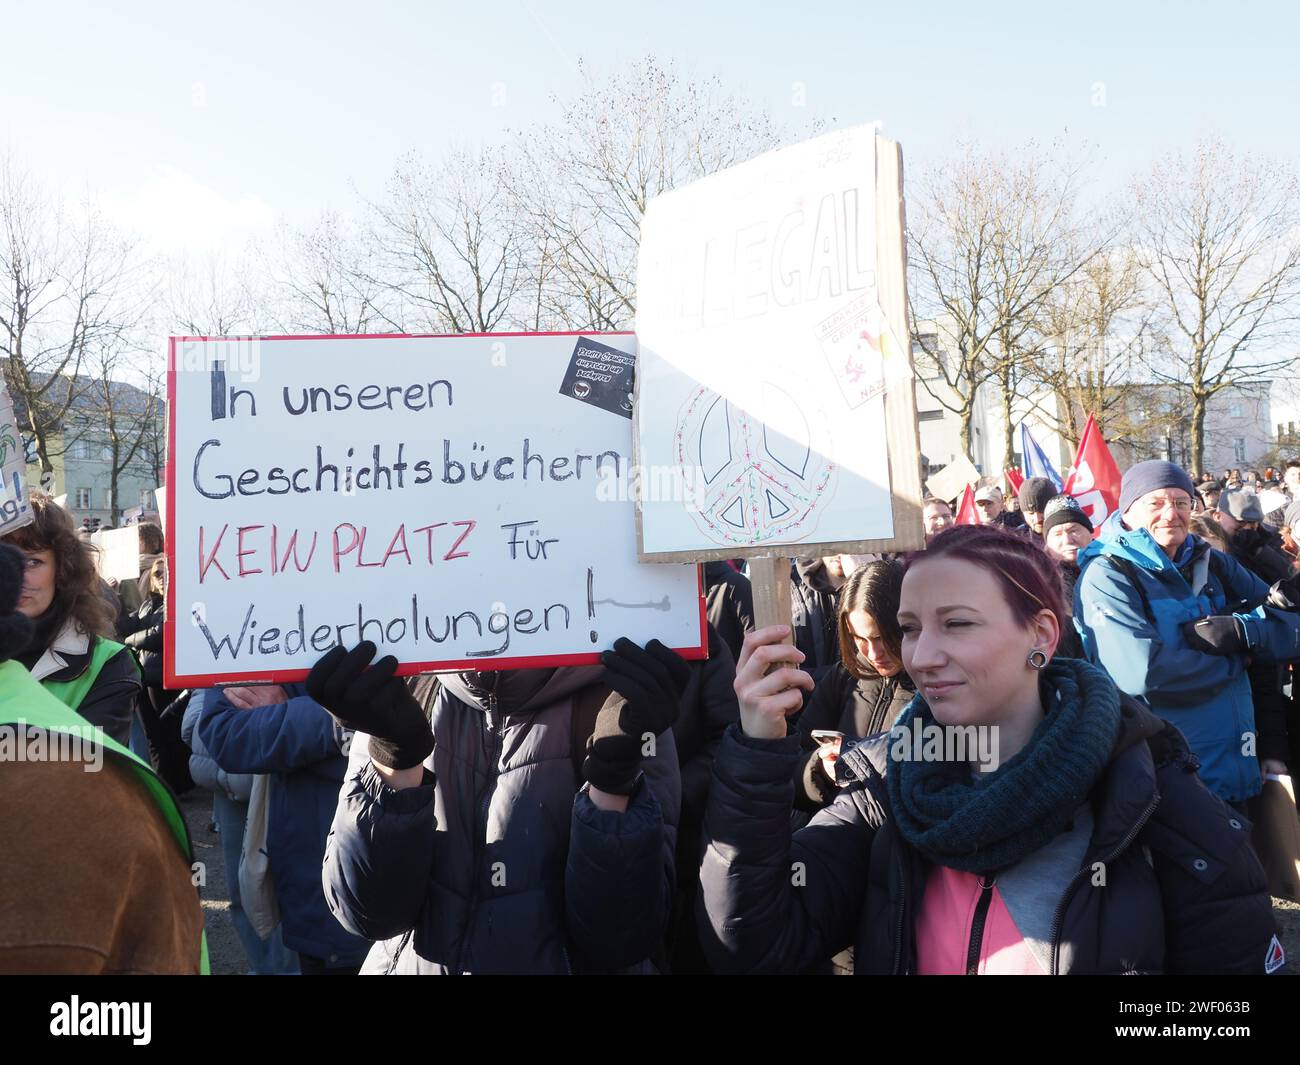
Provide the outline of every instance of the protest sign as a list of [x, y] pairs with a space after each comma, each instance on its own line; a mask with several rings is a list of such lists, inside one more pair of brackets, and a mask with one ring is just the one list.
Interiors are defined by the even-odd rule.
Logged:
[[26, 453], [12, 403], [4, 382], [0, 379], [0, 536], [32, 523], [34, 516], [28, 504], [28, 492], [26, 480]]
[[651, 200], [641, 228], [636, 327], [640, 350], [635, 408], [637, 472], [677, 490], [640, 492], [640, 558], [670, 560], [898, 551], [923, 546], [919, 449], [903, 270], [901, 160], [898, 146], [865, 127], [837, 132], [759, 157]]
[[90, 538], [96, 549], [96, 564], [100, 577], [106, 580], [136, 580], [140, 575], [139, 552], [139, 529], [133, 525], [116, 529], [95, 531]]
[[930, 477], [926, 483], [927, 491], [936, 498], [947, 501], [956, 500], [966, 486], [978, 483], [980, 475], [975, 466], [963, 455], [959, 455], [941, 470]]
[[623, 489], [631, 454], [631, 423], [623, 412], [590, 401], [592, 378], [629, 368], [608, 353], [635, 356], [635, 338], [627, 334], [501, 334], [476, 336], [286, 337], [232, 340], [173, 338], [169, 363], [169, 450], [165, 513], [170, 574], [165, 673], [170, 687], [211, 685], [240, 679], [299, 680], [328, 648], [368, 640], [400, 660], [403, 673], [448, 669], [491, 669], [591, 663], [621, 635], [642, 643], [655, 636], [689, 657], [704, 657], [706, 643], [698, 567], [638, 564], [633, 503]]

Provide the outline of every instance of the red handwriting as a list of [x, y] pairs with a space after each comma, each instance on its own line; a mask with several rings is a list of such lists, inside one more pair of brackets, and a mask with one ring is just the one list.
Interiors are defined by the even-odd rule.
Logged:
[[[345, 568], [381, 568], [401, 562], [411, 566], [471, 557], [470, 549], [462, 549], [478, 522], [466, 519], [408, 528], [403, 522], [387, 537], [387, 530], [375, 534], [369, 527], [346, 522], [336, 525], [329, 533], [330, 550], [328, 558], [334, 572], [339, 573]], [[305, 573], [312, 567], [321, 535], [318, 531], [260, 525], [236, 526], [233, 531], [234, 547], [224, 539], [232, 526], [224, 523], [213, 538], [212, 531], [201, 525], [198, 532], [198, 577], [201, 585], [213, 570], [228, 582], [232, 571], [241, 578], [269, 572], [272, 576], [290, 571]], [[381, 553], [373, 545], [387, 542]]]

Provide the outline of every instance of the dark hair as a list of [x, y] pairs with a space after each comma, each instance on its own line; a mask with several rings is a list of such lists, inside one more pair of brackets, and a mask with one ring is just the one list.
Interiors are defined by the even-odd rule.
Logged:
[[26, 559], [19, 549], [0, 543], [0, 662], [7, 661], [23, 651], [30, 641], [33, 629], [31, 621], [15, 610], [22, 589]]
[[1296, 458], [1287, 459], [1285, 466], [1287, 469], [1294, 468], [1300, 468], [1300, 459]]
[[923, 499], [922, 504], [923, 509], [927, 506], [933, 504], [939, 504], [952, 509], [951, 504], [947, 501], [938, 497], [928, 496]]
[[893, 559], [874, 561], [855, 571], [840, 590], [837, 623], [841, 660], [845, 668], [857, 679], [873, 678], [878, 675], [858, 654], [848, 620], [849, 613], [862, 609], [874, 619], [891, 654], [901, 662], [902, 633], [897, 619], [904, 566]]
[[139, 548], [141, 555], [154, 555], [163, 553], [165, 548], [163, 531], [159, 525], [149, 522], [138, 523]]
[[115, 614], [101, 591], [101, 584], [92, 553], [93, 547], [79, 539], [70, 514], [54, 503], [49, 495], [34, 489], [29, 500], [35, 521], [6, 535], [3, 541], [28, 552], [53, 551], [55, 567], [55, 589], [53, 601], [48, 609], [52, 623], [50, 630], [55, 636], [70, 618], [88, 636], [111, 637], [114, 631]]
[[1065, 608], [1059, 567], [1037, 542], [997, 525], [955, 525], [936, 535], [925, 550], [909, 553], [904, 564], [904, 574], [919, 562], [948, 557], [960, 559], [982, 567], [997, 579], [1005, 600], [1017, 621], [1026, 628], [1044, 608], [1054, 614], [1063, 634], [1070, 623], [1068, 612]]

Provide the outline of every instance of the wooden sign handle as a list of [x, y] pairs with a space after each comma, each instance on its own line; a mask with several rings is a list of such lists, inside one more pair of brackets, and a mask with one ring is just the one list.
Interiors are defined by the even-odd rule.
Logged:
[[790, 573], [791, 561], [789, 557], [777, 556], [764, 556], [750, 559], [749, 563], [755, 615], [755, 626], [759, 629], [775, 625], [791, 626], [791, 634], [784, 642], [793, 643], [793, 632], [791, 622]]

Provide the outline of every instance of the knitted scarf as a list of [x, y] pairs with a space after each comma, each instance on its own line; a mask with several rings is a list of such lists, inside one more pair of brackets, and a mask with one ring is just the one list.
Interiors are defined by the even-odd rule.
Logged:
[[[1040, 680], [1045, 716], [1024, 748], [982, 781], [973, 780], [970, 762], [918, 761], [896, 757], [892, 742], [886, 782], [894, 821], [900, 834], [929, 861], [954, 869], [981, 874], [1009, 867], [1048, 843], [1064, 829], [1108, 762], [1120, 730], [1119, 694], [1112, 680], [1097, 667], [1076, 659], [1057, 659], [1044, 668]], [[894, 729], [907, 729], [935, 724], [934, 715], [919, 693], [899, 718]]]

